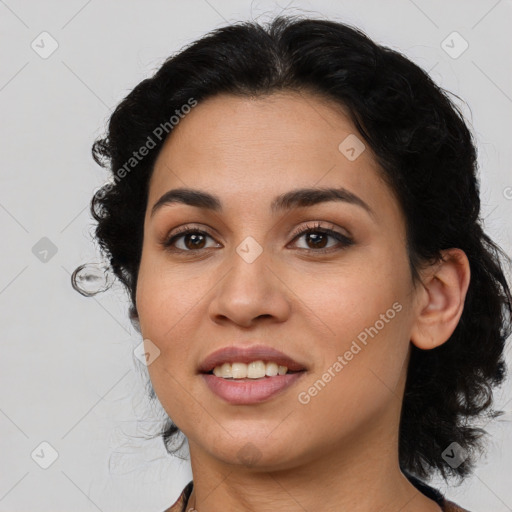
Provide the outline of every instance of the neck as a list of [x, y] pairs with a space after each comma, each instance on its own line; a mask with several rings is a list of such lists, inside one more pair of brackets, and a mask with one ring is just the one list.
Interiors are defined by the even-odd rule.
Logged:
[[[245, 467], [238, 464], [230, 464], [213, 457], [199, 446], [189, 440], [191, 462], [194, 479], [194, 487], [186, 509], [196, 512], [223, 512], [228, 509], [250, 512], [268, 512], [278, 510], [297, 512], [320, 510], [324, 512], [372, 512], [376, 510], [410, 512], [440, 512], [440, 507], [414, 487], [400, 470], [398, 456], [398, 429], [394, 427], [385, 431], [382, 425], [391, 425], [383, 417], [373, 427], [365, 432], [358, 432], [338, 446], [329, 446], [322, 449], [316, 448], [314, 457], [310, 454], [276, 469], [277, 465]], [[392, 410], [384, 414], [393, 414]]]

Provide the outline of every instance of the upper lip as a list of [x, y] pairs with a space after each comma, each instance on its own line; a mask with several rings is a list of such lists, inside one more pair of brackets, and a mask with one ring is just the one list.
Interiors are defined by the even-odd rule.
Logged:
[[204, 359], [199, 368], [199, 373], [208, 373], [216, 367], [224, 363], [237, 362], [248, 363], [259, 360], [267, 362], [274, 362], [280, 365], [285, 366], [291, 371], [297, 371], [306, 370], [305, 366], [301, 364], [285, 354], [273, 348], [262, 345], [255, 345], [249, 347], [231, 346], [222, 348], [213, 352]]

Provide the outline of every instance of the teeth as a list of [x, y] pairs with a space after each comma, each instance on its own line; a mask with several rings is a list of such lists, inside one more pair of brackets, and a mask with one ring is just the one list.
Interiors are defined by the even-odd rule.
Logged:
[[225, 378], [241, 379], [246, 378], [258, 379], [267, 376], [285, 375], [289, 369], [285, 366], [279, 365], [274, 362], [265, 362], [261, 360], [257, 360], [248, 364], [237, 362], [231, 363], [224, 363], [220, 366], [216, 366], [213, 371], [214, 375], [218, 377]]

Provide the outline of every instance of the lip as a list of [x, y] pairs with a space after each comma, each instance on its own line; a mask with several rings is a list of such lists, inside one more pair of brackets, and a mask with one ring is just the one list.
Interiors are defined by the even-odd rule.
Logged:
[[222, 348], [210, 354], [200, 365], [198, 369], [199, 373], [206, 374], [211, 371], [217, 366], [226, 362], [230, 363], [235, 362], [249, 363], [258, 360], [262, 360], [265, 362], [274, 362], [279, 365], [286, 366], [289, 371], [298, 371], [307, 370], [306, 366], [296, 361], [282, 352], [270, 347], [263, 345], [256, 345], [249, 347], [231, 346]]
[[248, 405], [260, 403], [268, 400], [291, 386], [307, 372], [302, 371], [301, 372], [257, 379], [236, 379], [230, 380], [219, 377], [212, 374], [202, 374], [201, 376], [210, 390], [216, 395], [232, 405]]

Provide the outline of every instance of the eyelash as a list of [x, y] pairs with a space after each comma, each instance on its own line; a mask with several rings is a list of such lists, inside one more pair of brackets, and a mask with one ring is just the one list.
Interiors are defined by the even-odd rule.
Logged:
[[[320, 233], [331, 236], [340, 242], [341, 247], [332, 247], [321, 249], [300, 249], [309, 253], [329, 253], [338, 250], [343, 250], [354, 244], [353, 239], [334, 230], [329, 228], [323, 227], [317, 221], [312, 225], [306, 225], [296, 230], [292, 235], [292, 242], [304, 235], [311, 233]], [[173, 235], [162, 242], [165, 249], [171, 252], [191, 253], [192, 254], [203, 249], [191, 250], [176, 249], [172, 247], [176, 240], [188, 234], [196, 234], [205, 235], [212, 238], [210, 234], [202, 230], [186, 225], [177, 229]]]
[[301, 249], [311, 253], [328, 253], [339, 250], [343, 250], [354, 244], [354, 241], [349, 237], [340, 233], [333, 229], [322, 227], [320, 223], [316, 222], [312, 225], [307, 225], [297, 229], [297, 230], [292, 233], [292, 242], [304, 235], [311, 233], [321, 233], [325, 235], [328, 235], [337, 240], [341, 246], [336, 247], [336, 246], [323, 249]]

